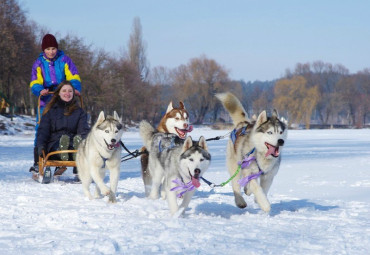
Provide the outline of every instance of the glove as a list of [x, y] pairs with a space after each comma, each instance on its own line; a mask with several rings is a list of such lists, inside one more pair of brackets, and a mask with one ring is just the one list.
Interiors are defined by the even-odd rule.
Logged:
[[42, 157], [43, 155], [43, 151], [45, 150], [43, 146], [39, 147], [38, 148], [38, 155]]

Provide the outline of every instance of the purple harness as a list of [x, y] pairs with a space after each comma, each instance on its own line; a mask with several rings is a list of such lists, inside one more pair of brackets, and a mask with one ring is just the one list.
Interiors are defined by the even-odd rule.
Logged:
[[249, 165], [253, 162], [251, 161], [256, 161], [257, 165], [259, 169], [259, 172], [245, 177], [237, 181], [243, 187], [248, 184], [251, 180], [256, 179], [262, 174], [263, 174], [263, 172], [258, 165], [258, 164], [255, 157], [250, 155], [254, 152], [255, 148], [252, 151], [247, 154], [241, 162], [238, 162], [238, 165], [243, 169], [249, 167]]
[[186, 184], [177, 178], [176, 179], [172, 181], [174, 183], [178, 185], [170, 190], [171, 191], [182, 191], [176, 195], [178, 198], [182, 197], [183, 194], [189, 191], [192, 191], [195, 187], [192, 183], [192, 181], [190, 181], [187, 183]]

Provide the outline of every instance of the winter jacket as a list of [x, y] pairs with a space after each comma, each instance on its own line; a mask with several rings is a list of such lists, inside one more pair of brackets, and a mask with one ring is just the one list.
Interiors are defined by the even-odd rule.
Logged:
[[[81, 92], [81, 83], [77, 68], [69, 57], [62, 52], [64, 51], [58, 50], [56, 56], [53, 60], [48, 59], [44, 53], [41, 53], [33, 65], [31, 75], [31, 81], [30, 85], [32, 93], [37, 96], [40, 96], [40, 91], [47, 88], [51, 91], [55, 90], [59, 83], [66, 80], [71, 82], [74, 88]], [[52, 95], [48, 95], [41, 98], [40, 106], [44, 107], [50, 99]]]
[[69, 103], [63, 102], [60, 98], [54, 105], [46, 114], [42, 116], [39, 128], [37, 134], [37, 147], [45, 149], [49, 153], [54, 146], [54, 149], [57, 142], [59, 147], [59, 141], [62, 135], [67, 135], [71, 138], [70, 142], [71, 146], [74, 135], [80, 135], [84, 139], [87, 135], [90, 129], [87, 122], [87, 115], [83, 109], [79, 107], [73, 111], [71, 115], [67, 116], [64, 115], [65, 107]]

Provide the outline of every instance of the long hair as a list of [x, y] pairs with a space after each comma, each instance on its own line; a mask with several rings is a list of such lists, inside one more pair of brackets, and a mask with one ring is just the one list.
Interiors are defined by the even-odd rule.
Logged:
[[76, 99], [74, 88], [72, 84], [68, 81], [64, 81], [60, 83], [57, 88], [54, 92], [53, 96], [50, 101], [45, 107], [43, 114], [44, 115], [53, 107], [58, 100], [62, 100], [60, 98], [60, 91], [64, 85], [70, 85], [73, 89], [73, 97], [71, 101], [66, 105], [66, 109], [65, 110], [64, 115], [67, 116], [71, 115], [73, 111], [77, 109], [79, 106], [77, 98]]

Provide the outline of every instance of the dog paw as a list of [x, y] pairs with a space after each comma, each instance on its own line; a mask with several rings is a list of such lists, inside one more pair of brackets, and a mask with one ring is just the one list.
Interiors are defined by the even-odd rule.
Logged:
[[156, 200], [158, 199], [158, 193], [157, 195], [153, 194], [150, 194], [148, 197], [149, 199]]
[[185, 212], [185, 208], [181, 207], [180, 206], [179, 210], [172, 214], [172, 218], [177, 218], [181, 217], [184, 213]]
[[117, 201], [114, 193], [112, 191], [109, 195], [109, 198], [108, 202], [111, 203], [116, 203]]
[[237, 207], [242, 208], [242, 209], [247, 207], [247, 203], [245, 201], [242, 197], [237, 197], [239, 198], [235, 198], [235, 202], [237, 206]]
[[263, 211], [267, 213], [269, 213], [271, 209], [271, 206], [269, 202], [264, 202], [266, 203], [261, 203], [260, 206]]
[[252, 194], [251, 190], [246, 187], [248, 186], [245, 186], [244, 189], [244, 193], [248, 196], [250, 196]]
[[101, 193], [105, 196], [109, 196], [111, 194], [111, 190], [110, 190], [107, 188], [103, 189], [102, 188]]

